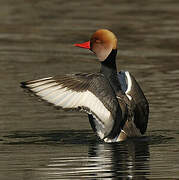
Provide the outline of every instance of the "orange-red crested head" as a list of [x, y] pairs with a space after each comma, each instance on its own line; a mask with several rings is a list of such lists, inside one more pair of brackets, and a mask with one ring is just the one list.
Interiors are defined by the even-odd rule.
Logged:
[[113, 49], [117, 49], [117, 39], [115, 35], [110, 31], [106, 29], [99, 29], [93, 34], [90, 40], [84, 43], [79, 44], [75, 44], [75, 46], [77, 46], [83, 48], [89, 49], [94, 52], [100, 61], [104, 61], [108, 56]]

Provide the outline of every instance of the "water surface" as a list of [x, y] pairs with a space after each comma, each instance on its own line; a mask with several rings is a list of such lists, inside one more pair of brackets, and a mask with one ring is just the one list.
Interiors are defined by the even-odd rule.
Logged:
[[[42, 0], [36, 1], [8, 0], [0, 2], [0, 75], [1, 79], [0, 94], [0, 179], [6, 180], [37, 179], [121, 179], [175, 179], [179, 178], [179, 93], [179, 53], [178, 49], [179, 45], [179, 0], [163, 0], [129, 1], [123, 0], [119, 2], [113, 1], [64, 1], [54, 0], [50, 1]], [[99, 28], [108, 28], [115, 32], [119, 40], [118, 61], [118, 68], [130, 71], [136, 78], [140, 84], [150, 104], [150, 115], [147, 133], [143, 138], [131, 139], [125, 142], [110, 144], [103, 143], [92, 132], [86, 115], [81, 113], [58, 110], [40, 101], [24, 92], [19, 86], [19, 82], [26, 80], [73, 72], [93, 72], [98, 71], [99, 65], [94, 55], [88, 51], [73, 47], [72, 44], [87, 41], [92, 33]]]

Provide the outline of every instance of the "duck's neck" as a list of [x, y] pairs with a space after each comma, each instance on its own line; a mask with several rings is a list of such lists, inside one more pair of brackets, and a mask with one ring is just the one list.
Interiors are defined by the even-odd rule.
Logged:
[[104, 74], [104, 75], [107, 79], [115, 91], [115, 92], [119, 92], [117, 91], [121, 90], [121, 87], [117, 77], [117, 73], [116, 60], [117, 50], [112, 50], [108, 57], [103, 61], [101, 62], [101, 66], [100, 73]]

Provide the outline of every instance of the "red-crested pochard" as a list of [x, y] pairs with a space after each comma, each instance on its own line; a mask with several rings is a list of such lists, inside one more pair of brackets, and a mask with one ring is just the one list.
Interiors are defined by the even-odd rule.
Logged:
[[149, 106], [143, 92], [134, 77], [127, 71], [123, 71], [117, 72], [116, 62], [117, 46], [117, 38], [112, 32], [106, 29], [99, 29], [91, 37], [90, 41], [79, 44], [75, 44], [75, 46], [88, 49], [95, 53], [101, 64], [100, 72], [96, 73], [83, 73], [69, 74], [50, 77], [20, 83], [23, 88], [27, 88], [32, 92], [33, 92], [42, 99], [57, 106], [65, 109], [67, 108], [76, 109], [84, 112], [88, 114], [89, 121], [93, 130], [95, 131], [100, 138], [106, 142], [116, 142], [125, 140], [128, 137], [133, 137], [140, 136], [146, 132], [149, 112]]

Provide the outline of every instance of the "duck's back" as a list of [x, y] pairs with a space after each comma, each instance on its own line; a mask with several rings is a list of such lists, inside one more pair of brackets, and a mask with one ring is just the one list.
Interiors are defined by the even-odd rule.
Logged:
[[149, 111], [149, 105], [147, 100], [142, 90], [137, 82], [133, 76], [127, 71], [120, 71], [118, 74], [118, 78], [120, 82], [121, 86], [121, 88], [128, 98], [133, 105], [134, 109], [133, 110], [133, 121], [135, 125], [140, 131], [141, 134], [144, 134], [147, 128]]

